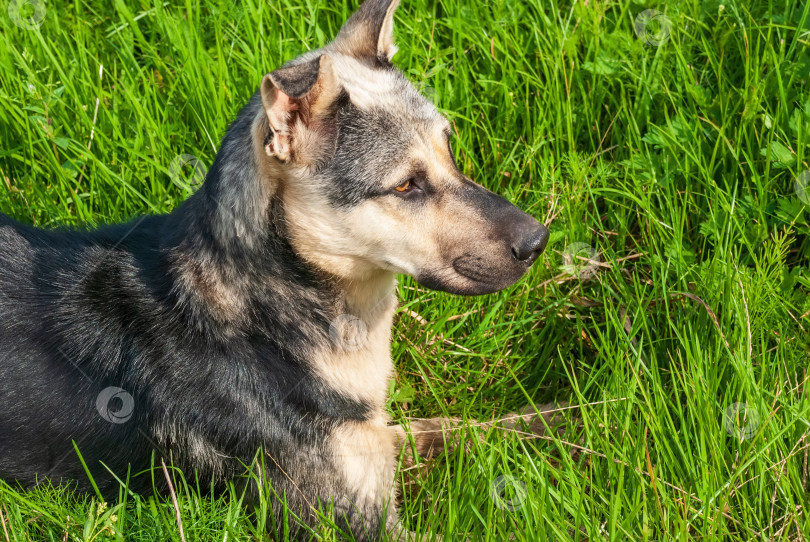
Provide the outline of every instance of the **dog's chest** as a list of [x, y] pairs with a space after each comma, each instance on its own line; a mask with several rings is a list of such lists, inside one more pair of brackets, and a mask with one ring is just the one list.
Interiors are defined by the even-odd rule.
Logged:
[[374, 409], [379, 409], [384, 405], [389, 381], [392, 377], [393, 367], [390, 350], [392, 321], [396, 303], [395, 297], [390, 295], [381, 300], [379, 304], [366, 311], [355, 311], [359, 314], [340, 313], [330, 324], [328, 344], [320, 348], [316, 354], [314, 366], [316, 374], [332, 390], [354, 400], [367, 404]]

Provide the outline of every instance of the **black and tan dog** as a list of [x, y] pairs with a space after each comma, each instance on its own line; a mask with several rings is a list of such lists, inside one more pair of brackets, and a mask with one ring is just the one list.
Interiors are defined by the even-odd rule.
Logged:
[[[260, 449], [270, 458], [262, 472], [296, 515], [307, 523], [313, 503], [331, 503], [337, 522], [360, 541], [398, 530], [397, 512], [385, 508], [392, 499], [397, 458], [406, 438], [402, 427], [389, 425], [384, 408], [392, 368], [390, 337], [395, 305], [395, 275], [408, 274], [426, 287], [469, 296], [498, 291], [516, 282], [545, 248], [547, 229], [505, 200], [474, 183], [457, 169], [449, 143], [450, 125], [392, 64], [394, 0], [368, 0], [327, 47], [307, 53], [264, 77], [259, 89], [229, 128], [202, 188], [172, 213], [88, 232], [37, 230], [0, 216], [0, 478], [28, 487], [44, 480], [87, 487], [87, 477], [72, 448], [74, 440], [104, 494], [117, 494], [117, 483], [109, 474], [148, 470], [155, 454], [222, 486], [245, 470]], [[152, 491], [151, 476], [139, 476], [131, 484], [138, 491]], [[304, 528], [293, 527], [293, 538], [306, 536]]]

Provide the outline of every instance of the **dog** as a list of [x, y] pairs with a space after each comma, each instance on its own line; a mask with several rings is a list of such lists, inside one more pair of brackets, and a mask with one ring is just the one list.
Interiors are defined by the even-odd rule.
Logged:
[[[415, 441], [417, 454], [429, 454], [445, 437], [439, 421], [415, 422], [412, 441], [401, 426], [390, 424], [384, 406], [393, 368], [390, 350], [397, 273], [410, 276], [427, 288], [463, 295], [480, 295], [500, 291], [520, 279], [544, 250], [549, 234], [546, 227], [501, 197], [473, 182], [458, 169], [451, 149], [451, 126], [394, 65], [393, 16], [399, 0], [367, 0], [326, 47], [306, 53], [269, 73], [229, 127], [202, 187], [171, 213], [88, 231], [35, 229], [0, 214], [0, 478], [27, 488], [47, 480], [90, 492], [89, 472], [103, 496], [117, 496], [121, 480], [131, 472], [130, 489], [141, 492], [154, 490], [154, 477], [142, 474], [163, 459], [223, 489], [247, 471], [267, 482], [298, 520], [289, 526], [291, 539], [305, 539], [317, 520], [311, 508], [328, 503], [338, 528], [360, 541], [403, 532], [395, 510], [388, 506], [396, 494], [394, 479], [401, 451]], [[282, 506], [274, 506], [273, 519], [280, 522]]]

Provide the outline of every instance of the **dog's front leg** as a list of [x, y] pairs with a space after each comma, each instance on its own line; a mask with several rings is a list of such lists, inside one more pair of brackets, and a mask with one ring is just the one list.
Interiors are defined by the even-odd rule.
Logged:
[[400, 529], [395, 499], [395, 480], [397, 464], [397, 432], [387, 425], [385, 416], [381, 415], [371, 420], [345, 422], [335, 429], [330, 437], [329, 446], [338, 470], [345, 482], [346, 496], [336, 506], [337, 514], [346, 518], [341, 521], [359, 539], [374, 538], [371, 534], [384, 530], [390, 534], [398, 533]]
[[[399, 425], [388, 426], [384, 415], [372, 420], [363, 422], [345, 422], [333, 432], [330, 442], [330, 448], [346, 482], [347, 496], [336, 509], [344, 524], [360, 540], [382, 528], [388, 533], [388, 539], [404, 542], [413, 542], [427, 540], [442, 540], [436, 536], [427, 538], [405, 530], [400, 523], [396, 507], [396, 492], [395, 479], [401, 452], [405, 450], [405, 465], [413, 465], [415, 460], [414, 451], [420, 458], [436, 458], [445, 448], [445, 441], [450, 442], [452, 421], [447, 419], [419, 420], [411, 424], [412, 437]], [[384, 523], [375, 524], [376, 518], [384, 519]], [[411, 437], [416, 445], [414, 450], [410, 445]]]

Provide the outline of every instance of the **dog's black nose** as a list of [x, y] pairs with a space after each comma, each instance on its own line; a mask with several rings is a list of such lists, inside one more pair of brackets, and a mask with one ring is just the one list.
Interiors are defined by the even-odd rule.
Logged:
[[544, 226], [540, 224], [537, 229], [523, 234], [511, 248], [513, 257], [517, 260], [526, 264], [531, 265], [545, 249], [549, 238], [549, 230]]

